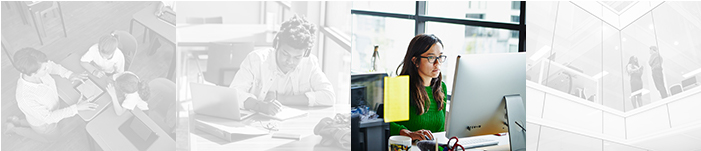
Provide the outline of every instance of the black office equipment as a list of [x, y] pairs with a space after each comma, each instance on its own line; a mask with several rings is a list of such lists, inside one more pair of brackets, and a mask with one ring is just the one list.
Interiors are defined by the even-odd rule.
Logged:
[[366, 103], [367, 98], [366, 93], [366, 87], [361, 85], [354, 85], [352, 86], [351, 87], [351, 106], [354, 107], [361, 105], [365, 105]]
[[154, 133], [146, 124], [135, 116], [134, 116], [125, 122], [118, 128], [121, 133], [139, 150], [146, 150], [156, 141], [159, 136]]

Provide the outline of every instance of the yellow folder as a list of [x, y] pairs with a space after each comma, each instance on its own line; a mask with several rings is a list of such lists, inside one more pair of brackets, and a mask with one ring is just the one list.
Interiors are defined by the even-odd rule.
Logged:
[[392, 122], [405, 121], [409, 120], [409, 84], [409, 75], [401, 75], [403, 76], [391, 77], [384, 77], [384, 122]]

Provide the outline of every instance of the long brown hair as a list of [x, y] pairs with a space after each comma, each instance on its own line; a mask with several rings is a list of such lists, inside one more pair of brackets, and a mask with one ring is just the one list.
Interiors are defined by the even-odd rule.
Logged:
[[[416, 105], [418, 114], [421, 115], [426, 112], [428, 106], [430, 106], [430, 102], [426, 90], [425, 90], [423, 81], [419, 74], [418, 65], [419, 67], [422, 61], [411, 61], [415, 57], [420, 60], [419, 56], [429, 50], [433, 44], [439, 43], [443, 48], [443, 43], [439, 38], [432, 34], [419, 34], [412, 39], [409, 45], [403, 62], [397, 67], [402, 69], [399, 75], [410, 75], [410, 92], [411, 104]], [[439, 110], [443, 109], [445, 103], [443, 99], [445, 97], [441, 87], [442, 75], [440, 72], [438, 78], [432, 78], [430, 86], [432, 88], [434, 101], [438, 104]]]

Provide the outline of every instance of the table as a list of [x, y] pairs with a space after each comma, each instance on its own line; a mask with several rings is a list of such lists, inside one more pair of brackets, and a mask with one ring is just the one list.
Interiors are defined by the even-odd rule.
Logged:
[[[175, 49], [176, 45], [176, 39], [175, 26], [172, 25], [164, 21], [159, 19], [155, 14], [156, 10], [158, 9], [159, 5], [154, 6], [148, 6], [133, 15], [131, 20], [130, 25], [129, 33], [132, 34], [134, 22], [138, 23], [145, 27], [144, 32], [145, 34], [147, 29], [153, 31], [164, 39], [166, 39]], [[168, 76], [167, 74], [168, 79], [173, 79], [175, 71], [176, 54], [173, 54], [173, 58], [169, 67]], [[144, 42], [146, 37], [144, 33]], [[149, 51], [155, 51], [154, 49]]]
[[[465, 140], [473, 138], [477, 138], [490, 139], [499, 140], [499, 144], [494, 146], [489, 146], [470, 149], [465, 149], [468, 151], [480, 151], [484, 150], [495, 151], [508, 151], [510, 150], [509, 141], [509, 135], [500, 136], [492, 135], [483, 135], [481, 136], [475, 136], [471, 137], [459, 138], [460, 141]], [[445, 137], [445, 132], [436, 132], [432, 133], [435, 139], [440, 143], [446, 143], [449, 139]], [[416, 145], [412, 145], [411, 149], [409, 150], [414, 151], [420, 151], [418, 147]]]
[[155, 32], [160, 36], [175, 45], [176, 39], [175, 26], [172, 25], [166, 22], [161, 20], [155, 15], [158, 5], [153, 6], [148, 6], [145, 8], [134, 14], [132, 19], [130, 23], [130, 28], [129, 32], [132, 33], [133, 29], [134, 22], [138, 23], [145, 27], [144, 31], [145, 30], [151, 30]]
[[[229, 142], [225, 140], [194, 128], [194, 112], [188, 107], [190, 132], [189, 136], [191, 151], [202, 150], [269, 150], [273, 149], [290, 150], [322, 150], [339, 149], [332, 146], [324, 146], [319, 144], [322, 137], [314, 134], [313, 130], [315, 126], [322, 118], [327, 117], [333, 118], [337, 113], [350, 113], [350, 105], [337, 105], [330, 107], [307, 107], [297, 108], [307, 111], [308, 115], [304, 117], [294, 118], [279, 122], [277, 128], [280, 130], [276, 132], [300, 134], [302, 139], [299, 140], [272, 138], [272, 134], [251, 136], [244, 137], [233, 142]], [[252, 120], [268, 120], [270, 119], [259, 115], [254, 115], [244, 120], [244, 122]], [[256, 121], [254, 124], [258, 124]]]
[[[72, 105], [77, 103], [80, 94], [74, 87], [77, 83], [73, 83], [68, 79], [66, 79], [57, 75], [51, 75], [55, 80], [59, 96], [66, 104]], [[90, 121], [98, 114], [111, 104], [112, 100], [109, 94], [105, 93], [98, 98], [93, 102], [99, 105], [95, 110], [89, 111], [79, 111], [78, 114], [80, 117], [86, 121]], [[68, 57], [64, 58], [59, 64], [63, 66], [67, 69], [77, 73], [86, 72], [80, 64], [81, 55], [77, 54], [69, 54]], [[97, 85], [104, 88], [112, 81], [109, 76], [103, 76], [101, 79], [91, 74], [87, 74], [89, 78], [96, 82]]]
[[387, 143], [386, 136], [390, 134], [386, 132], [385, 127], [389, 127], [389, 123], [385, 123], [383, 119], [381, 118], [380, 118], [372, 120], [362, 121], [359, 124], [359, 131], [365, 134], [359, 139], [363, 139], [365, 144], [364, 146], [368, 151], [379, 150], [385, 150], [386, 147], [387, 149]]
[[106, 111], [99, 115], [86, 125], [86, 130], [95, 140], [100, 147], [104, 150], [138, 150], [118, 129], [121, 125], [133, 116], [134, 116], [142, 121], [154, 132], [159, 136], [157, 139], [147, 150], [159, 151], [168, 150], [175, 150], [175, 141], [142, 111], [136, 107], [133, 111], [126, 111], [120, 116], [116, 115], [113, 106], [109, 106]]
[[179, 25], [176, 27], [178, 43], [178, 46], [206, 46], [211, 43], [222, 42], [255, 42], [256, 45], [266, 45], [273, 41], [268, 42], [268, 38], [273, 38], [272, 30], [268, 25], [260, 24], [198, 24], [196, 25]]

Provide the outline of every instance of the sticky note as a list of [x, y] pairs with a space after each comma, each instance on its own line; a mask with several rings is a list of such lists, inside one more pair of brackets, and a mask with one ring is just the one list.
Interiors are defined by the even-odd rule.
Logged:
[[409, 120], [409, 91], [409, 75], [401, 75], [403, 76], [391, 77], [384, 77], [384, 120], [387, 124], [387, 122], [392, 122], [405, 121]]

